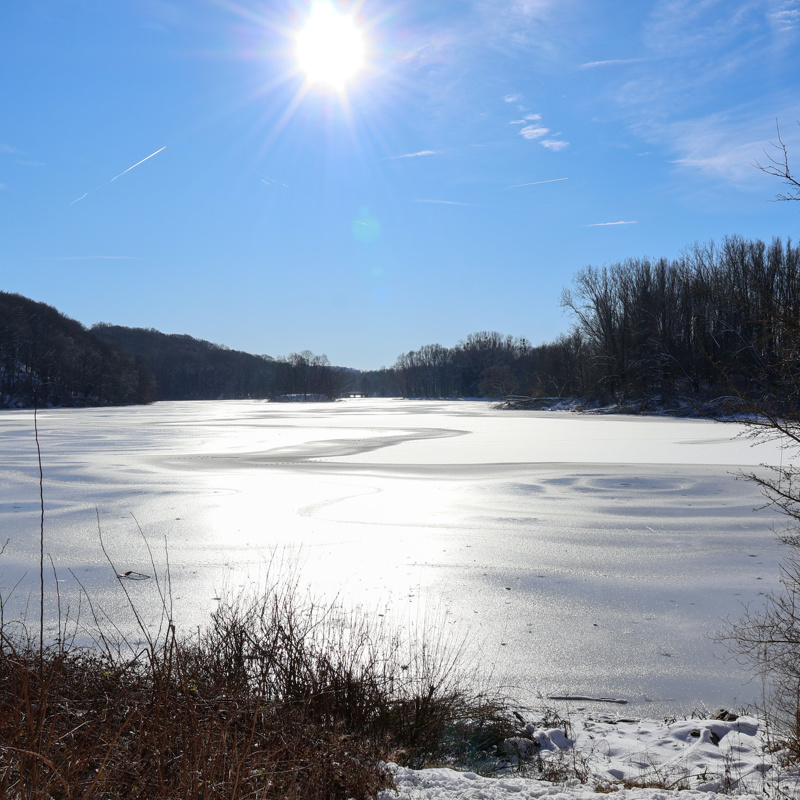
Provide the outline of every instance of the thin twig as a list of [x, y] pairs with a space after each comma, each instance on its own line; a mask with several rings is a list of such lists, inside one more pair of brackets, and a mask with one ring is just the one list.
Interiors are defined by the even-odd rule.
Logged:
[[37, 452], [39, 475], [40, 513], [40, 599], [39, 659], [40, 679], [43, 675], [44, 607], [44, 511], [43, 488], [43, 475], [41, 455], [38, 432], [38, 421], [37, 417], [38, 407], [38, 399], [36, 389], [31, 382], [34, 401], [34, 429]]
[[99, 509], [96, 508], [96, 513], [99, 541], [101, 549], [125, 595], [128, 605], [147, 644], [152, 663], [155, 657], [155, 643], [136, 606], [129, 593], [124, 581], [109, 554], [103, 541], [102, 530], [99, 517]]
[[34, 751], [7, 745], [6, 749], [30, 756], [40, 760], [48, 766], [59, 783], [64, 787], [67, 798], [71, 797], [71, 792], [68, 784], [61, 775], [56, 766], [52, 761], [42, 754]]
[[59, 583], [55, 566], [53, 560], [52, 555], [48, 552], [48, 557], [50, 561], [55, 583], [57, 604], [57, 630], [58, 632], [57, 641], [60, 651], [63, 652], [63, 644], [61, 626], [61, 621], [62, 617], [61, 612], [60, 589], [58, 583]]

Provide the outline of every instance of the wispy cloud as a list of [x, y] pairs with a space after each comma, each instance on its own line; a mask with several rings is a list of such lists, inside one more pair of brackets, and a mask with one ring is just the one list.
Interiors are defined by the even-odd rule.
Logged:
[[794, 29], [800, 25], [800, 0], [784, 0], [779, 7], [772, 12], [770, 16], [773, 23], [780, 31], [789, 31]]
[[540, 144], [548, 149], [553, 151], [558, 152], [568, 147], [570, 143], [567, 141], [551, 139], [545, 139], [540, 142]]
[[392, 160], [423, 157], [436, 155], [440, 154], [440, 151], [430, 150], [424, 150], [422, 151], [414, 152], [390, 157], [386, 160]]
[[507, 188], [518, 188], [557, 182], [565, 181], [570, 180], [565, 177], [563, 178], [542, 180], [526, 183], [513, 185]]
[[12, 147], [8, 145], [0, 143], [0, 153], [11, 154], [17, 153], [18, 151]]
[[43, 162], [27, 161], [21, 160], [17, 160], [16, 163], [23, 166], [32, 167], [43, 167], [47, 165]]
[[759, 18], [763, 20], [763, 2], [748, 0], [656, 0], [651, 16], [644, 30], [644, 41], [652, 50], [672, 57], [691, 55], [700, 53], [707, 54], [712, 50], [724, 48], [736, 39], [744, 26], [758, 25]]
[[[438, 10], [426, 21], [420, 20], [412, 26], [413, 32], [403, 38], [403, 45], [393, 61], [403, 64], [403, 70], [419, 70], [415, 77], [421, 89], [427, 93], [432, 113], [438, 113], [442, 106], [442, 98], [469, 90], [465, 76], [469, 65], [478, 64], [485, 54], [514, 51], [532, 56], [538, 62], [550, 65], [558, 48], [549, 35], [555, 27], [568, 26], [587, 0], [470, 0], [450, 5], [458, 6], [458, 12], [439, 14], [439, 3], [429, 3], [430, 8]], [[502, 94], [498, 92], [496, 101], [512, 108], [523, 100], [524, 83], [512, 84]], [[527, 68], [537, 68], [528, 59]]]
[[101, 260], [110, 260], [114, 261], [131, 260], [140, 261], [144, 259], [140, 257], [124, 256], [94, 255], [89, 256], [69, 256], [59, 257], [55, 260], [66, 261], [78, 261]]
[[82, 195], [71, 202], [70, 206], [82, 200], [90, 193], [110, 184], [129, 172], [165, 150], [167, 146], [164, 146], [139, 161], [104, 183], [86, 192]]
[[647, 59], [642, 58], [630, 58], [626, 59], [613, 59], [588, 62], [581, 64], [581, 69], [590, 69], [600, 67], [613, 66], [617, 66], [640, 63]]
[[[613, 67], [602, 74], [614, 88], [614, 101], [627, 128], [640, 140], [633, 152], [664, 157], [689, 176], [692, 172], [706, 180], [705, 185], [756, 183], [759, 177], [751, 165], [768, 143], [777, 116], [781, 121], [800, 119], [800, 101], [785, 78], [796, 67], [800, 28], [800, 0], [653, 0], [642, 23], [637, 45], [647, 51], [635, 70], [614, 70], [613, 65], [630, 59], [613, 59], [583, 64], [585, 68]], [[606, 120], [614, 112], [611, 105], [604, 112]]]
[[612, 226], [629, 225], [638, 224], [638, 221], [617, 221], [611, 222], [595, 223], [586, 225], [583, 227], [605, 227]]
[[[521, 120], [514, 120], [509, 123], [513, 125], [520, 124], [525, 125], [519, 131], [519, 135], [530, 141], [538, 141], [543, 146], [553, 151], [559, 151], [569, 146], [569, 142], [553, 138], [546, 138], [551, 132], [549, 128], [537, 123], [542, 119], [541, 114], [528, 114]], [[552, 136], [560, 136], [560, 133], [556, 133]], [[524, 124], [529, 122], [533, 124]]]
[[528, 125], [520, 130], [518, 133], [526, 139], [531, 140], [539, 139], [547, 135], [551, 130], [547, 128], [534, 125]]
[[[753, 162], [763, 158], [764, 151], [770, 151], [770, 142], [775, 139], [774, 116], [768, 110], [755, 107], [711, 114], [701, 118], [638, 127], [634, 129], [644, 137], [663, 146], [672, 156], [670, 163], [716, 181], [737, 184], [756, 183], [761, 177], [753, 167]], [[800, 117], [800, 105], [794, 97], [773, 97], [772, 101], [780, 110], [780, 119], [795, 119]], [[796, 126], [788, 126], [782, 134], [791, 152], [800, 146], [800, 133]]]
[[470, 4], [475, 11], [471, 21], [475, 22], [474, 37], [501, 47], [534, 48], [552, 53], [552, 47], [544, 34], [547, 27], [555, 21], [562, 22], [569, 20], [573, 13], [584, 5], [585, 0], [473, 0]]
[[726, 83], [740, 89], [740, 79], [751, 80], [753, 71], [772, 63], [776, 55], [776, 49], [786, 43], [786, 31], [792, 29], [800, 18], [800, 0], [656, 0], [649, 18], [642, 29], [642, 41], [657, 61], [657, 73], [644, 78], [659, 88], [661, 97], [650, 95], [651, 99], [663, 102], [665, 94], [683, 98], [688, 91], [707, 91], [711, 107], [716, 105]]
[[261, 182], [269, 186], [279, 186], [283, 188], [289, 188], [288, 185], [276, 179], [272, 178], [260, 178]]
[[[564, 6], [563, 0], [512, 0], [512, 2], [507, 3], [509, 16], [512, 12], [520, 17], [529, 19], [534, 18], [542, 19], [546, 17], [551, 9], [555, 7], [557, 9], [559, 5]], [[497, 5], [503, 5], [500, 3], [494, 3]]]
[[446, 200], [432, 199], [416, 199], [413, 201], [418, 203], [437, 204], [450, 205], [459, 206], [474, 206], [474, 204], [462, 202]]

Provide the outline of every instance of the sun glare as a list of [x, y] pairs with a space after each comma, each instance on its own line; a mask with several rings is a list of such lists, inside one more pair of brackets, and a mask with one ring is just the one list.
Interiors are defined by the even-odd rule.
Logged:
[[319, 3], [314, 6], [305, 28], [297, 36], [297, 55], [300, 67], [310, 82], [321, 84], [341, 91], [346, 84], [364, 64], [364, 46], [363, 37], [351, 18], [338, 12], [328, 3]]

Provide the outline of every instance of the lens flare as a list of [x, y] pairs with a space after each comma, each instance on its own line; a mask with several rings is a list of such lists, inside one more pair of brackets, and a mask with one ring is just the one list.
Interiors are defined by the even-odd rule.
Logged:
[[381, 223], [374, 217], [370, 213], [367, 208], [362, 208], [357, 219], [352, 223], [352, 233], [356, 240], [363, 243], [369, 243], [373, 242], [379, 238], [381, 234]]

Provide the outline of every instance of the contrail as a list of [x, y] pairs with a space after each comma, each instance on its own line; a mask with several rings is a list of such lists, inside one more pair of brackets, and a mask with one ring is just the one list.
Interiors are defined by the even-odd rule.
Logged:
[[554, 182], [565, 181], [569, 178], [560, 178], [558, 179], [543, 180], [529, 183], [525, 183], [512, 186], [508, 188], [517, 188], [534, 185], [544, 184]]
[[156, 155], [166, 149], [166, 145], [150, 155], [141, 160], [107, 182], [108, 183], [112, 182], [133, 169]]
[[138, 162], [104, 183], [88, 191], [81, 196], [72, 201], [69, 205], [72, 205], [84, 199], [88, 194], [97, 190], [109, 184], [133, 169], [166, 149], [166, 145], [158, 150], [144, 158]]
[[623, 225], [638, 224], [638, 221], [625, 221], [621, 221], [598, 223], [584, 225], [584, 227], [593, 227], [616, 226]]

